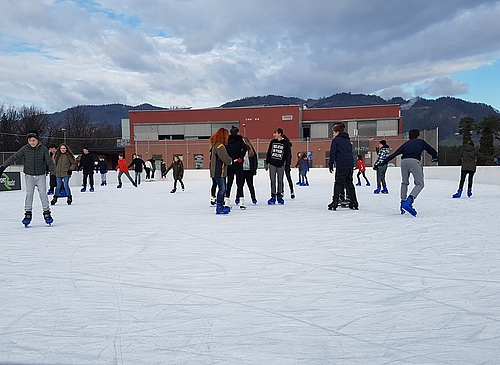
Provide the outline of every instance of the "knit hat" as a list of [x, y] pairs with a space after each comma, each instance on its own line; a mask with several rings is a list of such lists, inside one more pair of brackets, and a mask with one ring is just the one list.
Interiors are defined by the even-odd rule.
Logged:
[[33, 130], [29, 132], [28, 131], [27, 137], [28, 139], [32, 137], [37, 138], [35, 139], [39, 140], [39, 136], [38, 132], [39, 131]]

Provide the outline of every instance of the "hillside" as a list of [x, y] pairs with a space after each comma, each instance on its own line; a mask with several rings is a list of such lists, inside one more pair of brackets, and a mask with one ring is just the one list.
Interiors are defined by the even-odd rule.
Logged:
[[[478, 123], [482, 121], [484, 116], [495, 115], [500, 115], [498, 111], [490, 106], [483, 103], [474, 103], [451, 97], [444, 97], [434, 100], [419, 98], [408, 100], [400, 98], [394, 98], [387, 101], [378, 96], [361, 94], [341, 93], [322, 98], [305, 100], [295, 97], [289, 97], [273, 95], [250, 97], [228, 102], [220, 106], [221, 108], [255, 106], [286, 105], [302, 105], [308, 108], [340, 107], [397, 104], [401, 105], [401, 110], [403, 118], [403, 132], [407, 132], [411, 129], [433, 129], [439, 126], [439, 140], [454, 144], [453, 140], [462, 141], [453, 137], [458, 130], [458, 126], [460, 119], [466, 116], [471, 117]], [[167, 109], [147, 104], [143, 104], [135, 107], [121, 104], [112, 104], [108, 105], [87, 105], [81, 106], [93, 122], [120, 125], [121, 119], [128, 118], [129, 110], [152, 110]], [[62, 122], [70, 109], [49, 115], [54, 122]]]

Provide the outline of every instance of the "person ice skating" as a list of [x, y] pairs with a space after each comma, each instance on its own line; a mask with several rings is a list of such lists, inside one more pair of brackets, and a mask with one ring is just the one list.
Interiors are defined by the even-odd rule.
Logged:
[[328, 210], [336, 210], [340, 202], [340, 196], [346, 189], [350, 209], [358, 210], [359, 206], [353, 181], [354, 156], [352, 150], [352, 144], [350, 140], [349, 134], [345, 132], [345, 126], [342, 122], [333, 126], [333, 138], [331, 143], [330, 152], [329, 169], [330, 173], [333, 173], [333, 169], [335, 164], [335, 173], [334, 192], [332, 201], [328, 206]]
[[458, 191], [451, 197], [455, 198], [459, 198], [461, 197], [466, 177], [468, 176], [468, 183], [467, 196], [471, 197], [472, 195], [473, 177], [476, 171], [477, 163], [477, 157], [487, 159], [484, 155], [476, 149], [472, 140], [468, 140], [460, 153], [461, 165], [461, 174]]
[[107, 179], [108, 165], [104, 157], [105, 156], [100, 155], [98, 158], [98, 162], [96, 168], [97, 172], [99, 172], [101, 176], [101, 186], [106, 186], [107, 184]]
[[[146, 175], [145, 180], [146, 182], [150, 182], [151, 180], [151, 175], [152, 165], [150, 160], [149, 159], [145, 161], [145, 171]], [[162, 172], [162, 179], [163, 177], [163, 170]], [[163, 164], [163, 159], [161, 159], [161, 160]]]
[[[161, 179], [164, 180], [166, 179], [166, 173], [167, 169], [165, 161], [164, 161], [162, 157], [160, 164], [161, 172]], [[148, 161], [150, 161], [149, 159]]]
[[288, 150], [286, 141], [283, 138], [283, 129], [278, 128], [273, 131], [273, 138], [270, 142], [268, 148], [265, 163], [265, 167], [269, 172], [271, 193], [271, 197], [268, 201], [268, 205], [274, 205], [277, 201], [280, 205], [284, 204], [283, 194], [284, 188], [284, 184], [283, 180], [284, 176], [285, 165], [288, 158]]
[[50, 205], [47, 193], [46, 172], [48, 168], [50, 174], [55, 174], [55, 167], [49, 154], [47, 147], [40, 143], [38, 131], [30, 131], [27, 135], [27, 144], [22, 147], [0, 166], [0, 177], [6, 168], [16, 161], [22, 158], [24, 159], [24, 164], [23, 171], [25, 175], [25, 189], [26, 193], [24, 206], [25, 216], [22, 222], [26, 226], [31, 223], [32, 217], [33, 200], [35, 188], [37, 188], [42, 207], [44, 220], [49, 226], [53, 221], [50, 210]]
[[357, 177], [357, 182], [356, 186], [361, 186], [360, 175], [362, 175], [366, 182], [366, 186], [370, 186], [369, 180], [367, 178], [365, 173], [366, 169], [366, 168], [362, 155], [357, 155], [357, 166], [355, 167], [355, 171], [356, 169], [358, 170]]
[[145, 167], [145, 163], [143, 159], [141, 157], [134, 153], [133, 155], [132, 153], [132, 161], [128, 166], [129, 169], [133, 167], [135, 172], [135, 181], [136, 185], [140, 185], [141, 181], [141, 176], [142, 172]]
[[233, 163], [227, 167], [227, 180], [225, 206], [231, 206], [230, 197], [233, 181], [236, 180], [236, 186], [237, 188], [235, 201], [236, 205], [240, 205], [240, 200], [243, 196], [243, 187], [244, 181], [242, 164], [244, 155], [245, 155], [247, 148], [246, 144], [245, 144], [241, 135], [239, 135], [239, 128], [235, 126], [232, 126], [226, 148], [228, 155], [233, 159]]
[[[423, 167], [421, 163], [421, 156], [424, 150], [425, 151], [432, 156], [431, 162], [438, 162], [438, 156], [437, 151], [426, 142], [419, 138], [420, 134], [418, 129], [413, 129], [409, 131], [409, 140], [399, 147], [395, 152], [384, 159], [382, 165], [387, 163], [398, 155], [402, 155], [401, 160], [401, 175], [402, 179], [400, 196], [401, 200], [400, 210], [402, 214], [406, 211], [412, 215], [416, 217], [417, 213], [413, 206], [414, 201], [420, 193], [424, 187], [424, 180]], [[410, 175], [412, 175], [414, 180], [414, 186], [408, 197], [407, 194]]]
[[67, 194], [67, 204], [71, 205], [73, 201], [69, 181], [71, 177], [72, 173], [76, 166], [76, 160], [73, 153], [68, 146], [64, 143], [62, 143], [57, 150], [55, 159], [56, 161], [55, 173], [57, 181], [56, 189], [52, 200], [50, 205], [55, 205], [57, 202], [61, 188], [63, 184]]
[[[256, 194], [253, 180], [255, 175], [257, 174], [258, 162], [257, 154], [251, 142], [247, 137], [242, 137], [247, 147], [247, 150], [243, 159], [243, 169], [244, 181], [248, 187], [253, 205], [257, 204]], [[242, 196], [240, 203], [240, 208], [245, 209], [246, 207], [245, 202]]]
[[300, 168], [302, 180], [300, 186], [309, 186], [307, 175], [307, 174], [309, 171], [309, 161], [307, 155], [308, 154], [303, 154], [301, 159], [300, 162]]
[[179, 182], [183, 192], [185, 188], [183, 181], [182, 181], [184, 173], [184, 168], [183, 163], [177, 155], [173, 157], [173, 160], [171, 164], [168, 168], [166, 172], [167, 174], [172, 168], [173, 174], [172, 172], [174, 182], [173, 189], [169, 192], [171, 193], [175, 193], [177, 189], [177, 182]]
[[292, 143], [289, 138], [285, 135], [283, 135], [283, 139], [284, 139], [288, 149], [287, 154], [288, 158], [285, 164], [285, 169], [284, 173], [289, 185], [291, 199], [295, 199], [294, 186], [293, 181], [291, 175], [291, 163], [292, 155], [291, 153]]
[[385, 140], [380, 140], [377, 151], [377, 158], [374, 164], [373, 163], [373, 168], [376, 172], [377, 182], [377, 187], [374, 191], [374, 194], [378, 194], [380, 193], [384, 194], [388, 194], [388, 191], [385, 177], [388, 165], [382, 163], [389, 154], [390, 150], [389, 146]]
[[219, 128], [210, 138], [211, 147], [210, 166], [210, 175], [212, 179], [214, 179], [218, 187], [216, 205], [216, 214], [228, 214], [232, 208], [224, 205], [226, 186], [227, 166], [229, 166], [233, 163], [233, 159], [229, 156], [225, 147], [228, 141], [229, 135], [228, 131], [224, 128]]
[[152, 167], [151, 174], [151, 181], [155, 181], [156, 162], [155, 158], [153, 157], [149, 159], [151, 162]]
[[137, 187], [137, 185], [130, 175], [129, 173], [128, 166], [123, 154], [119, 154], [118, 159], [118, 164], [116, 168], [116, 169], [119, 173], [118, 174], [118, 183], [117, 188], [122, 188], [122, 182], [121, 178], [124, 173], [128, 178], [134, 187]]
[[295, 167], [296, 168], [298, 169], [298, 177], [299, 179], [297, 183], [295, 184], [300, 186], [303, 183], [301, 171], [301, 162], [303, 154], [302, 152], [297, 152], [297, 161]]
[[[57, 185], [57, 179], [55, 174], [50, 174], [49, 186], [49, 190], [47, 191], [47, 195], [53, 195], [56, 187]], [[57, 149], [58, 148], [56, 144], [53, 143], [48, 146], [48, 151], [54, 165], [55, 167], [55, 157]]]
[[80, 163], [79, 161], [78, 170], [83, 170], [83, 186], [80, 192], [86, 192], [87, 180], [88, 178], [90, 188], [89, 191], [92, 192], [94, 191], [94, 176], [95, 160], [93, 155], [89, 153], [89, 147], [83, 147], [83, 153], [80, 158]]

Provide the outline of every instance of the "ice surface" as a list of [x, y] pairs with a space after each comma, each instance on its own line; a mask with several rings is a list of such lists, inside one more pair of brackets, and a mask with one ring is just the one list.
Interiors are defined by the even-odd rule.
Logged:
[[357, 187], [360, 211], [339, 208], [335, 213], [325, 208], [331, 199], [332, 180], [311, 180], [309, 187], [296, 187], [296, 200], [291, 200], [286, 189], [285, 206], [268, 206], [269, 188], [267, 180], [256, 180], [258, 204], [253, 206], [246, 190], [247, 210], [234, 209], [228, 216], [216, 215], [209, 203], [210, 180], [186, 181], [186, 191], [169, 194], [173, 181], [157, 181], [134, 187], [125, 180], [122, 190], [110, 185], [83, 194], [74, 186], [74, 205], [68, 206], [62, 198], [52, 209], [54, 224], [50, 227], [44, 223], [37, 194], [31, 226], [22, 226], [24, 192], [0, 193], [3, 216], [0, 249], [0, 364], [420, 364], [497, 364], [500, 357], [500, 310], [499, 197], [497, 185], [475, 184], [473, 198], [451, 199], [458, 183], [451, 181], [429, 180], [415, 203], [417, 217], [399, 214], [399, 180], [389, 180], [389, 195], [373, 195], [373, 187]]

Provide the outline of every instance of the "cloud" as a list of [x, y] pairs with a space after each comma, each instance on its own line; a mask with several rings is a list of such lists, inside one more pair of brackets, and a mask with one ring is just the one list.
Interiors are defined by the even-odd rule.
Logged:
[[148, 0], [41, 1], [9, 0], [2, 4], [0, 39], [0, 100], [28, 100], [53, 112], [77, 104], [125, 103], [136, 104], [143, 102], [200, 107], [213, 106], [245, 96], [275, 94], [314, 98], [345, 91], [409, 97], [412, 86], [429, 95], [462, 95], [467, 92], [467, 86], [451, 78], [455, 72], [477, 68], [500, 57], [500, 28], [496, 25], [500, 12], [500, 1], [449, 0], [420, 2], [341, 0], [335, 2], [286, 0], [239, 2], [192, 0]]
[[431, 81], [430, 85], [425, 88], [422, 93], [433, 97], [445, 95], [452, 96], [467, 94], [468, 90], [468, 86], [464, 83], [455, 81], [448, 77], [439, 77]]

